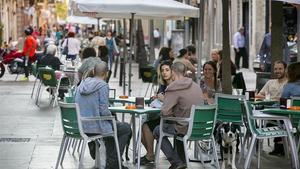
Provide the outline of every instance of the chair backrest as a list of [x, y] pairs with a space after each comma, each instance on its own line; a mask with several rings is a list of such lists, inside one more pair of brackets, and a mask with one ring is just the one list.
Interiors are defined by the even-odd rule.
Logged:
[[241, 95], [236, 95], [220, 94], [216, 94], [217, 112], [217, 120], [223, 122], [244, 123], [243, 122], [243, 120], [242, 115], [243, 115], [241, 107], [241, 100], [242, 102], [245, 98], [245, 96]]
[[56, 78], [54, 69], [45, 67], [40, 68], [38, 69], [39, 75], [40, 78], [42, 82], [45, 86], [56, 87], [57, 83], [57, 79]]
[[109, 99], [115, 99], [116, 95], [116, 89], [109, 89]]
[[65, 136], [66, 135], [69, 137], [77, 138], [81, 138], [82, 137], [80, 133], [80, 127], [78, 123], [78, 119], [76, 105], [75, 103], [67, 103], [59, 102], [59, 106], [60, 108], [62, 125]]
[[292, 96], [291, 99], [292, 100], [292, 104], [290, 105], [295, 106], [300, 106], [300, 97], [298, 97]]
[[209, 139], [213, 134], [216, 118], [216, 105], [205, 105], [197, 106], [193, 105], [191, 111], [191, 122], [188, 130], [187, 135], [189, 139], [190, 140]]
[[256, 72], [257, 77], [256, 80], [256, 88], [258, 91], [259, 92], [263, 87], [266, 83], [267, 81], [271, 79], [271, 73], [267, 72]]
[[33, 63], [31, 66], [32, 71], [32, 75], [35, 77], [37, 77], [38, 72], [37, 71], [37, 63]]
[[256, 127], [255, 122], [253, 118], [253, 111], [251, 103], [248, 101], [244, 100], [243, 105], [245, 109], [245, 113], [247, 121], [247, 128], [250, 129], [251, 133], [256, 133]]
[[154, 83], [156, 84], [157, 82], [157, 73], [155, 69], [151, 66], [147, 66], [149, 67], [141, 67], [140, 70], [140, 74], [143, 82]]
[[75, 103], [75, 97], [73, 96], [65, 96], [64, 98], [64, 102], [67, 103]]

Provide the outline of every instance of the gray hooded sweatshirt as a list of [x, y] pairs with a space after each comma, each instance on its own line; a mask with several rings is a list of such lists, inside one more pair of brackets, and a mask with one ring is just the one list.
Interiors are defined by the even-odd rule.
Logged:
[[[109, 116], [112, 114], [111, 113], [108, 108], [109, 104], [109, 87], [107, 83], [101, 79], [96, 77], [92, 78], [89, 77], [82, 81], [78, 87], [76, 92], [75, 101], [79, 106], [80, 110], [80, 113], [81, 117], [90, 117]], [[111, 121], [84, 121], [82, 122], [83, 126], [83, 129], [85, 133], [111, 133], [112, 131], [112, 125]]]
[[[171, 84], [169, 84], [165, 92], [165, 97], [161, 110], [161, 114], [162, 116], [171, 117], [176, 117], [189, 118], [192, 105], [203, 105], [203, 94], [201, 89], [198, 84], [194, 83], [191, 78], [183, 77], [182, 79], [173, 81]], [[188, 126], [188, 124], [183, 122], [177, 122], [175, 126], [176, 131], [181, 134], [186, 134]]]

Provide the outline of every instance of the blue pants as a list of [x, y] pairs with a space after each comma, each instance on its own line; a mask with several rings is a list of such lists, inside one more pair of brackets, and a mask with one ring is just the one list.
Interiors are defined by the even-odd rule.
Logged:
[[69, 55], [69, 53], [66, 57], [66, 59], [68, 59], [75, 60], [77, 55], [76, 54], [74, 55]]
[[[183, 163], [178, 154], [173, 148], [168, 138], [166, 137], [162, 138], [161, 149], [167, 158], [169, 162], [173, 165], [178, 166], [178, 165], [182, 165]], [[166, 122], [163, 126], [163, 131], [170, 134], [175, 134], [177, 133], [174, 127], [174, 124], [166, 124]], [[160, 133], [160, 126], [156, 126], [153, 132], [154, 136], [154, 138], [159, 139]]]

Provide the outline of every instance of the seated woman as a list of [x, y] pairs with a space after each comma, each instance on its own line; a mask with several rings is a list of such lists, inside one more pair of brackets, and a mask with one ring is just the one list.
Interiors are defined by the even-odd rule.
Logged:
[[[160, 124], [160, 118], [156, 118], [158, 119], [151, 120], [144, 123], [142, 127], [142, 143], [145, 147], [147, 152], [147, 154], [141, 158], [140, 164], [143, 165], [154, 161], [154, 156], [153, 145], [154, 141], [153, 132], [154, 128]], [[164, 92], [167, 87], [172, 81], [172, 75], [171, 68], [172, 62], [170, 61], [165, 61], [160, 64], [158, 73], [160, 78], [159, 77], [160, 84], [161, 84], [159, 88], [158, 93], [155, 97], [156, 98], [162, 102], [163, 102], [164, 98]]]
[[[211, 54], [211, 59], [214, 63], [215, 62], [217, 69], [217, 76], [222, 82], [222, 50], [216, 49], [212, 49]], [[236, 75], [236, 67], [234, 63], [230, 60], [231, 66], [231, 74], [232, 76]]]
[[94, 67], [94, 66], [96, 62], [100, 62], [102, 60], [96, 57], [96, 53], [95, 49], [91, 47], [86, 47], [88, 48], [84, 48], [81, 55], [81, 59], [82, 65], [79, 67], [78, 72], [78, 76], [79, 80], [81, 80], [84, 74], [88, 71], [89, 67]]
[[156, 71], [160, 63], [162, 63], [164, 61], [169, 60], [173, 61], [174, 59], [174, 54], [172, 48], [166, 47], [162, 47], [159, 53], [159, 58], [154, 61], [153, 66]]
[[197, 72], [196, 71], [196, 67], [190, 62], [190, 56], [188, 55], [188, 51], [185, 49], [181, 49], [179, 52], [179, 56], [177, 56], [173, 62], [173, 63], [180, 62], [184, 64], [188, 71], [192, 72], [193, 73]]
[[295, 62], [297, 63], [293, 63], [288, 66], [287, 74], [288, 82], [283, 88], [283, 91], [281, 97], [284, 98], [290, 98], [292, 96], [300, 96], [300, 62]]
[[215, 93], [219, 93], [222, 92], [221, 82], [220, 81], [217, 77], [217, 68], [215, 62], [211, 61], [207, 61], [203, 66], [203, 71], [204, 75], [200, 81], [200, 86], [202, 90], [204, 96], [204, 100], [205, 104], [213, 104], [214, 102]]

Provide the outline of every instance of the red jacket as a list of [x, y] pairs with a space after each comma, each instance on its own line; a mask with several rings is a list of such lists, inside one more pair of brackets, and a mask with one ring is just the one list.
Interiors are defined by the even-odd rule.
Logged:
[[23, 48], [23, 52], [24, 56], [29, 56], [31, 58], [35, 56], [35, 52], [37, 48], [37, 43], [34, 37], [30, 35], [26, 37]]

